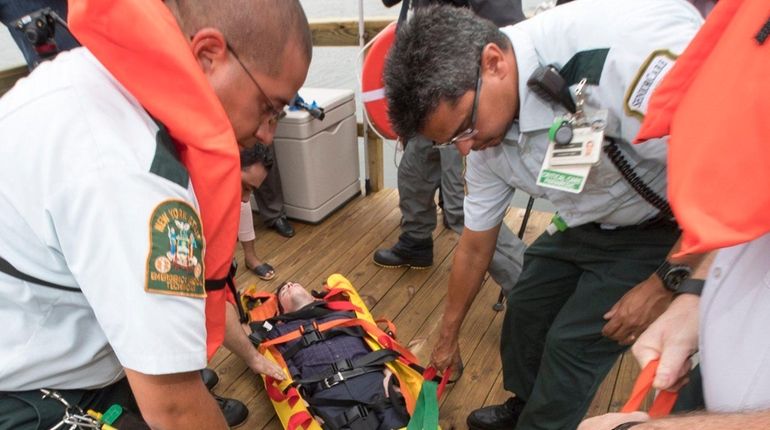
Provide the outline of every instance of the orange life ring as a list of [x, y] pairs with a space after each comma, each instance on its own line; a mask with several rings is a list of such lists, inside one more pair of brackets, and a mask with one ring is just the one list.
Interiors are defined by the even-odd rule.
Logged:
[[387, 104], [385, 97], [383, 75], [385, 60], [389, 50], [395, 40], [396, 30], [396, 22], [393, 22], [383, 29], [371, 46], [364, 60], [362, 72], [362, 100], [370, 123], [381, 136], [390, 139], [397, 139], [397, 135], [393, 130], [387, 111]]

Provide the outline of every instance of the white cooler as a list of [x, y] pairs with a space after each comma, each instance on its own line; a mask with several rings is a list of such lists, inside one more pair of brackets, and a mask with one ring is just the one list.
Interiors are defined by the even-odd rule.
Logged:
[[314, 101], [326, 110], [324, 121], [314, 119], [306, 110], [289, 111], [287, 116], [278, 123], [274, 140], [276, 158], [281, 177], [285, 208], [288, 217], [312, 223], [320, 222], [335, 210], [360, 193], [358, 152], [354, 94], [351, 90], [303, 88], [298, 93], [309, 105]]

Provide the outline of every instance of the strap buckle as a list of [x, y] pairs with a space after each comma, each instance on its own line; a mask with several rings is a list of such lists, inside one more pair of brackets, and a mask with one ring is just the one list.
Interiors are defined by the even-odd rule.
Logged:
[[332, 387], [337, 385], [342, 382], [346, 379], [342, 374], [342, 373], [338, 371], [337, 373], [327, 378], [323, 379], [322, 383], [324, 387], [328, 389]]
[[300, 326], [300, 333], [302, 333], [302, 337], [301, 340], [303, 347], [309, 346], [325, 339], [324, 335], [318, 329], [318, 324], [314, 321], [310, 323]]
[[342, 359], [332, 364], [332, 370], [337, 372], [348, 371], [354, 369], [353, 362], [349, 359]]

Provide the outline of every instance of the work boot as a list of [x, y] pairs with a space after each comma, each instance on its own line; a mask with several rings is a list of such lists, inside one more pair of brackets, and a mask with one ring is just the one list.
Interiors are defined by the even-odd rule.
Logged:
[[397, 243], [391, 249], [380, 249], [375, 252], [373, 259], [376, 264], [382, 267], [389, 268], [408, 267], [418, 269], [422, 269], [430, 267], [433, 262], [433, 247], [432, 238], [422, 239], [414, 239], [402, 234]]
[[467, 418], [467, 424], [470, 430], [509, 430], [515, 428], [520, 414], [526, 403], [517, 397], [510, 397], [504, 404], [500, 405], [489, 406], [474, 410]]
[[225, 398], [212, 394], [214, 398], [217, 402], [224, 416], [229, 427], [234, 428], [239, 426], [245, 422], [249, 414], [247, 407], [241, 402], [235, 399]]
[[216, 386], [219, 381], [218, 376], [215, 371], [209, 368], [205, 368], [200, 371], [203, 382], [207, 389], [210, 391]]

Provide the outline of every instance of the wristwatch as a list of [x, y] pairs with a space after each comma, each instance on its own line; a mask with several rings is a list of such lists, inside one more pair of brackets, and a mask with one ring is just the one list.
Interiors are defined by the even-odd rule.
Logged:
[[692, 269], [690, 266], [682, 264], [672, 264], [667, 261], [664, 261], [655, 272], [662, 281], [665, 288], [673, 292], [677, 293], [683, 281], [689, 279], [692, 274]]
[[700, 296], [704, 286], [706, 280], [700, 279], [695, 279], [691, 278], [683, 281], [679, 286], [675, 294], [677, 295], [686, 294], [692, 294], [698, 296]]

